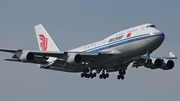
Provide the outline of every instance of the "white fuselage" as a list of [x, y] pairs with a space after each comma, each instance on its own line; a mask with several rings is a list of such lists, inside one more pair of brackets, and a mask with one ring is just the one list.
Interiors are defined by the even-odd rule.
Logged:
[[[116, 33], [100, 41], [96, 42], [83, 46], [70, 50], [68, 51], [71, 52], [93, 52], [98, 53], [100, 52], [110, 54], [112, 53], [113, 55], [112, 57], [97, 61], [98, 62], [89, 65], [90, 67], [95, 68], [107, 68], [105, 69], [111, 68], [115, 68], [115, 69], [111, 71], [116, 71], [116, 68], [115, 67], [120, 65], [124, 62], [130, 61], [133, 59], [132, 58], [146, 54], [148, 52], [152, 52], [156, 49], [161, 45], [163, 41], [165, 36], [164, 33], [157, 29], [154, 25], [150, 24], [146, 24], [142, 25], [127, 29]], [[80, 68], [78, 64], [77, 66], [73, 67], [75, 66], [71, 67], [74, 68], [73, 71], [68, 69], [62, 68], [58, 68], [58, 67], [56, 68], [62, 70], [60, 71], [73, 72], [81, 72], [84, 67]]]
[[143, 25], [142, 25], [127, 29], [116, 33], [100, 41], [83, 46], [77, 48], [69, 51], [86, 52], [107, 52], [117, 54], [119, 54], [119, 57], [124, 58], [128, 58], [136, 56], [145, 54], [147, 51], [151, 52], [158, 48], [162, 43], [164, 39], [164, 34], [159, 30], [155, 27], [147, 27], [153, 24], [145, 24]]
[[[15, 49], [0, 49], [0, 51], [6, 52], [10, 52], [14, 54], [12, 59], [6, 59], [4, 60], [11, 61], [23, 62], [39, 64], [40, 67], [46, 69], [56, 70], [68, 72], [84, 72], [85, 75], [88, 71], [86, 69], [90, 70], [91, 74], [92, 70], [96, 70], [98, 74], [101, 70], [109, 72], [118, 71], [122, 74], [121, 72], [127, 69], [128, 65], [133, 62], [134, 66], [132, 67], [145, 66], [152, 69], [161, 68], [164, 70], [172, 69], [174, 66], [174, 62], [168, 58], [154, 58], [150, 57], [150, 53], [157, 49], [162, 43], [165, 37], [164, 33], [157, 29], [155, 25], [149, 24], [145, 24], [130, 28], [116, 33], [100, 41], [96, 42], [83, 46], [67, 51], [60, 51], [52, 39], [44, 28], [41, 24], [35, 26], [36, 35], [38, 42], [38, 44], [40, 51], [27, 50]], [[141, 58], [143, 54], [148, 54], [146, 58]], [[173, 56], [171, 52], [171, 58]], [[117, 75], [120, 76], [122, 75]]]

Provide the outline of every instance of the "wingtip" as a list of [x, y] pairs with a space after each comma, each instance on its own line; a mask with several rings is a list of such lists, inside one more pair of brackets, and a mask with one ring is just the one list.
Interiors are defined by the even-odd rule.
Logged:
[[169, 57], [177, 57], [172, 53], [174, 52], [169, 52]]
[[177, 59], [178, 57], [174, 55], [174, 53], [173, 52], [169, 52], [169, 55], [170, 59]]

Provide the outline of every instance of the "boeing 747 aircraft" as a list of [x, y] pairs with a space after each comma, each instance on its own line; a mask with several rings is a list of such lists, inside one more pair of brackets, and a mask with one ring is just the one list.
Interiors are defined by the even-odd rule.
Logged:
[[117, 79], [121, 79], [123, 80], [126, 73], [127, 68], [130, 63], [133, 63], [132, 66], [138, 68], [139, 66], [143, 66], [147, 68], [154, 69], [170, 70], [174, 67], [174, 63], [172, 59], [178, 59], [172, 52], [169, 53], [169, 57], [153, 57], [149, 55], [154, 51], [164, 42], [165, 34], [156, 28], [156, 26], [152, 24], [145, 24], [130, 28], [116, 33], [102, 40], [83, 46], [67, 51], [61, 51], [56, 45], [52, 39], [42, 25], [35, 26], [35, 30], [38, 43], [39, 47], [39, 50], [35, 50], [13, 49], [5, 49], [1, 48], [0, 51], [6, 52], [13, 53], [12, 58], [4, 60], [10, 61], [39, 64], [38, 65], [40, 68], [45, 69], [55, 70], [67, 72], [78, 73], [80, 72], [82, 78], [94, 78], [98, 73], [100, 79], [105, 79], [109, 77], [109, 72], [118, 72]]

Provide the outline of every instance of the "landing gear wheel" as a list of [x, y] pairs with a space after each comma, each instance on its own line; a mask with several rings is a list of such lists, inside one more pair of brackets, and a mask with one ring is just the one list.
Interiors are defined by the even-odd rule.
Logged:
[[121, 75], [121, 79], [124, 80], [124, 75]]
[[119, 74], [117, 77], [118, 80], [121, 78]]
[[106, 79], [106, 75], [104, 73], [103, 78], [104, 79]]
[[88, 74], [84, 74], [86, 79], [87, 77], [88, 79]]
[[81, 73], [81, 76], [82, 78], [86, 76], [85, 75], [84, 73]]
[[105, 73], [103, 73], [101, 74], [103, 79], [107, 78], [105, 77]]
[[122, 70], [119, 70], [119, 74], [122, 74]]
[[93, 77], [96, 77], [96, 73], [93, 73]]
[[109, 74], [107, 72], [106, 75], [107, 79], [109, 76]]
[[118, 81], [120, 79], [124, 80], [124, 75], [118, 75], [117, 77]]
[[102, 75], [101, 73], [99, 76], [99, 77], [101, 80], [103, 76]]
[[87, 78], [90, 78], [90, 74], [87, 74]]
[[92, 73], [92, 72], [89, 74], [92, 79], [94, 77]]
[[125, 69], [124, 71], [123, 69], [122, 74], [125, 75], [126, 73]]

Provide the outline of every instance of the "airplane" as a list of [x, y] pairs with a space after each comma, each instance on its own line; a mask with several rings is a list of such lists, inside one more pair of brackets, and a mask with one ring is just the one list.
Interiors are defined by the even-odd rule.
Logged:
[[126, 73], [127, 68], [131, 62], [133, 67], [137, 68], [141, 66], [151, 69], [156, 69], [169, 70], [173, 68], [175, 64], [173, 60], [178, 58], [171, 52], [169, 53], [169, 57], [154, 57], [150, 54], [157, 49], [163, 42], [166, 35], [161, 31], [153, 24], [148, 23], [126, 29], [116, 33], [102, 40], [86, 45], [67, 51], [63, 51], [59, 49], [45, 29], [41, 24], [35, 26], [35, 31], [38, 43], [39, 50], [12, 49], [1, 48], [0, 51], [5, 52], [13, 53], [12, 58], [4, 60], [9, 61], [28, 63], [32, 63], [37, 64], [41, 69], [55, 70], [74, 73], [81, 73], [81, 78], [94, 78], [98, 73], [100, 79], [105, 79], [109, 77], [109, 72], [118, 72], [117, 79], [119, 80], [123, 80]]

